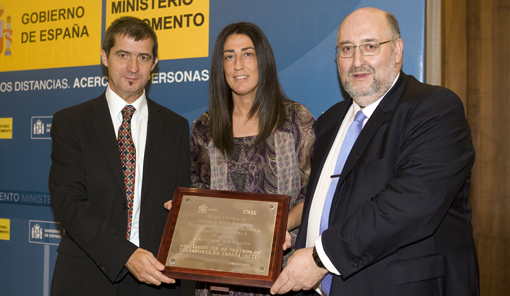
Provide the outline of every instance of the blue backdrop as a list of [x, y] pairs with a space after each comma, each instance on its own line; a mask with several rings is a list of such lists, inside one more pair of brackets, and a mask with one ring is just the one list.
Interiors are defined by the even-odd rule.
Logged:
[[[101, 65], [25, 71], [0, 72], [0, 83], [11, 83], [13, 90], [0, 88], [0, 118], [12, 118], [12, 139], [0, 139], [0, 295], [49, 295], [49, 288], [61, 227], [55, 220], [51, 208], [51, 200], [47, 187], [48, 172], [50, 167], [51, 140], [49, 134], [52, 116], [56, 111], [99, 96], [106, 87], [107, 80], [102, 79], [106, 72]], [[335, 61], [335, 52], [337, 29], [341, 20], [355, 9], [368, 6], [376, 7], [393, 13], [399, 21], [404, 45], [404, 71], [423, 81], [424, 63], [425, 0], [377, 0], [355, 1], [333, 0], [307, 1], [303, 0], [255, 1], [210, 0], [209, 56], [211, 56], [216, 37], [224, 26], [233, 22], [248, 21], [257, 24], [266, 34], [272, 46], [277, 64], [280, 81], [289, 98], [302, 103], [317, 117], [330, 106], [342, 99]], [[155, 77], [148, 89], [149, 96], [157, 102], [173, 110], [188, 119], [190, 124], [207, 109], [210, 57], [160, 61]], [[67, 84], [68, 88], [41, 89], [29, 81], [52, 80], [52, 85]], [[8, 231], [8, 239], [2, 239], [2, 231]], [[98, 62], [100, 49], [93, 48], [97, 53]], [[103, 12], [103, 28], [106, 21]], [[77, 79], [79, 87], [73, 87]]]

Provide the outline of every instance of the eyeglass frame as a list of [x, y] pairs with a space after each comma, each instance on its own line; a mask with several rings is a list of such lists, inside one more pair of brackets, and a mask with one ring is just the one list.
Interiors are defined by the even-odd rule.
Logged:
[[[337, 45], [335, 48], [336, 49], [336, 53], [338, 58], [350, 58], [354, 57], [356, 49], [357, 48], [359, 48], [361, 53], [365, 56], [373, 56], [377, 55], [381, 52], [380, 45], [388, 43], [394, 41], [390, 39], [390, 40], [382, 42], [370, 42], [364, 43], [357, 45], [351, 45], [355, 48], [353, 52], [352, 56], [347, 57], [343, 57], [339, 55], [339, 52], [340, 46]], [[377, 44], [379, 49], [379, 52], [375, 54], [371, 55], [367, 55], [361, 50], [360, 46], [364, 45], [368, 45], [369, 44]]]

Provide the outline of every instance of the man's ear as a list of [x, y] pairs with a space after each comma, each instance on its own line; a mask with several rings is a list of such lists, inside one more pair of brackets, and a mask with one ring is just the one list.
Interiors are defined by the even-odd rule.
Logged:
[[403, 47], [404, 47], [402, 39], [401, 40], [400, 38], [395, 41], [395, 61], [397, 64], [401, 64], [403, 59]]
[[106, 53], [102, 48], [101, 53], [101, 58], [102, 64], [106, 67], [108, 67], [108, 58]]

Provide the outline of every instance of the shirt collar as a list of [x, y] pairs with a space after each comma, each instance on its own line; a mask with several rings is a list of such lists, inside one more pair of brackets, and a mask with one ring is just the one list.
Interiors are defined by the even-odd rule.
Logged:
[[[147, 101], [146, 96], [145, 89], [140, 97], [131, 104], [128, 104], [119, 96], [108, 86], [107, 90], [105, 94], [110, 112], [112, 118], [115, 118], [121, 114], [122, 109], [127, 105], [132, 105], [136, 109], [135, 113], [137, 112], [141, 115], [143, 119], [148, 119], [148, 114]], [[122, 119], [122, 115], [121, 116]]]

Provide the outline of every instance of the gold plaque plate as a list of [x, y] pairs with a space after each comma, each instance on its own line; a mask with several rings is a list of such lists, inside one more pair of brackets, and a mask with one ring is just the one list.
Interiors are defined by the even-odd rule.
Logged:
[[261, 275], [268, 275], [271, 251], [278, 205], [276, 202], [230, 199], [226, 198], [221, 199], [202, 196], [184, 195], [167, 259], [166, 265], [171, 266]]

